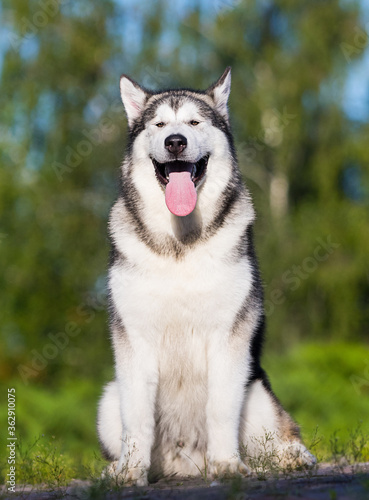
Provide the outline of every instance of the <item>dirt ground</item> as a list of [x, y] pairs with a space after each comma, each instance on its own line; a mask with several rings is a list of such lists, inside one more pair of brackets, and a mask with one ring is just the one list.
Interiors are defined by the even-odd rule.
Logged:
[[128, 487], [117, 490], [102, 490], [88, 481], [73, 481], [69, 486], [48, 491], [40, 487], [23, 486], [17, 486], [17, 492], [8, 494], [3, 488], [1, 498], [35, 500], [62, 499], [88, 500], [93, 498], [113, 500], [120, 499], [155, 499], [192, 500], [203, 499], [207, 500], [218, 499], [241, 500], [251, 499], [316, 500], [369, 500], [369, 462], [352, 466], [334, 466], [330, 464], [321, 464], [313, 471], [298, 472], [290, 473], [288, 477], [284, 476], [264, 478], [251, 477], [238, 480], [234, 479], [227, 482], [206, 482], [202, 479], [178, 479], [164, 480], [144, 488]]

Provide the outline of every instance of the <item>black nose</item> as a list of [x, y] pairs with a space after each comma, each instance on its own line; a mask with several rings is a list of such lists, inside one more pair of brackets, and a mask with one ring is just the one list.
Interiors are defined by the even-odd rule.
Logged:
[[172, 134], [165, 139], [165, 148], [171, 153], [175, 155], [179, 154], [186, 148], [187, 144], [187, 138], [180, 134]]

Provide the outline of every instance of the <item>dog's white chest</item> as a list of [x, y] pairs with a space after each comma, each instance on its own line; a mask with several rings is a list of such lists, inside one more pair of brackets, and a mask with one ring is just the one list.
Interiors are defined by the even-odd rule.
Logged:
[[152, 335], [171, 330], [173, 336], [191, 331], [210, 332], [221, 329], [229, 329], [250, 287], [251, 275], [247, 260], [234, 263], [225, 262], [224, 258], [214, 255], [208, 249], [201, 251], [195, 252], [181, 260], [163, 259], [156, 256], [145, 262], [144, 269], [141, 262], [139, 269], [114, 266], [111, 271], [111, 288], [114, 300], [127, 329], [132, 333]]

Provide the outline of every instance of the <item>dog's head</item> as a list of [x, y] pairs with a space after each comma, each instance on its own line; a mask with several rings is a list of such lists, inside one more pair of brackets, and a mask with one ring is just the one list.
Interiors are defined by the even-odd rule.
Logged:
[[[226, 181], [225, 177], [229, 175], [227, 167], [230, 163], [231, 142], [227, 104], [230, 91], [231, 75], [228, 67], [218, 81], [203, 92], [184, 89], [163, 91], [154, 93], [143, 88], [124, 74], [121, 78], [120, 87], [122, 100], [126, 111], [131, 134], [133, 153], [135, 160], [146, 164], [150, 161], [152, 177], [165, 193], [165, 200], [168, 208], [174, 215], [185, 216], [191, 213], [196, 206], [198, 190], [213, 177], [213, 182]], [[220, 164], [225, 165], [222, 172], [219, 168]]]

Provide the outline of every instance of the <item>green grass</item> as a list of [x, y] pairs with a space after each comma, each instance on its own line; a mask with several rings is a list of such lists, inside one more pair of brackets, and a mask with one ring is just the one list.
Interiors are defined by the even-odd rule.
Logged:
[[[89, 485], [82, 488], [76, 484], [76, 498], [93, 498], [100, 499], [105, 498], [109, 491], [118, 491], [124, 484], [120, 478], [101, 477], [101, 473], [106, 462], [96, 455], [91, 457], [88, 466], [82, 466], [74, 461], [72, 456], [61, 453], [61, 444], [53, 437], [41, 436], [29, 445], [25, 445], [21, 439], [17, 443], [17, 485], [42, 485], [45, 490], [52, 491], [63, 496], [64, 492], [61, 488], [69, 484], [72, 479], [90, 479]], [[333, 433], [328, 442], [330, 450], [329, 457], [337, 472], [343, 472], [344, 466], [351, 465], [352, 472], [359, 471], [357, 464], [369, 459], [368, 435], [363, 433], [360, 425], [352, 431], [348, 440], [342, 440], [337, 432]], [[264, 481], [270, 478], [291, 477], [294, 469], [288, 464], [283, 465], [273, 446], [270, 449], [269, 444], [273, 442], [273, 436], [265, 434], [265, 450], [258, 457], [248, 456], [246, 448], [241, 452], [241, 456], [246, 462], [253, 475], [260, 481]], [[216, 479], [231, 485], [231, 489], [241, 487], [240, 476], [225, 473]], [[319, 465], [309, 468], [302, 466], [298, 467], [299, 474], [310, 478], [315, 475]], [[204, 484], [209, 485], [206, 460], [204, 460], [204, 468], [199, 468], [199, 472]], [[316, 438], [310, 450], [316, 452], [315, 447], [320, 441]]]
[[[369, 433], [369, 383], [366, 361], [369, 357], [365, 347], [357, 344], [305, 344], [283, 355], [267, 352], [262, 364], [267, 371], [274, 389], [284, 406], [300, 424], [305, 442], [310, 445], [317, 427], [320, 439], [316, 440], [315, 452], [320, 459], [338, 461], [338, 457], [347, 456], [350, 461], [369, 460], [369, 453], [366, 437]], [[102, 388], [101, 384], [93, 380], [77, 380], [49, 388], [32, 384], [26, 386], [18, 381], [8, 382], [7, 387], [16, 387], [17, 436], [22, 437], [17, 453], [17, 480], [34, 484], [42, 481], [47, 484], [62, 485], [74, 478], [87, 478], [99, 474], [105, 462], [100, 457], [95, 428], [97, 402]], [[8, 470], [3, 457], [1, 463], [1, 473], [3, 478]], [[0, 409], [2, 415], [7, 414], [3, 397]], [[5, 449], [4, 431], [0, 445]], [[357, 385], [359, 379], [368, 382]]]
[[[16, 387], [16, 434], [18, 438], [17, 463], [17, 480], [21, 481], [24, 476], [32, 484], [42, 476], [36, 472], [34, 476], [28, 474], [27, 461], [40, 472], [42, 470], [41, 461], [49, 455], [55, 463], [57, 454], [63, 465], [63, 471], [61, 477], [69, 480], [74, 477], [83, 478], [89, 477], [89, 470], [95, 463], [100, 454], [95, 428], [97, 404], [98, 399], [103, 386], [92, 380], [75, 380], [71, 382], [67, 382], [56, 387], [49, 388], [33, 384], [25, 385], [16, 381], [8, 382], [7, 387]], [[3, 462], [3, 455], [0, 464], [2, 478], [7, 471], [7, 467]], [[0, 446], [5, 449], [5, 428], [0, 439]], [[6, 415], [6, 407], [3, 400], [0, 409], [2, 415]], [[47, 474], [45, 483], [51, 478]], [[1, 392], [6, 393], [6, 388]]]
[[43, 436], [39, 436], [31, 445], [26, 445], [20, 440], [17, 447], [17, 484], [44, 484], [51, 489], [59, 487], [68, 484], [73, 477], [75, 472], [74, 468], [75, 464], [71, 455], [64, 455], [60, 450], [60, 445], [56, 441], [54, 435], [50, 438]]
[[308, 444], [316, 428], [322, 439], [316, 450], [320, 456], [326, 457], [330, 447], [329, 442], [330, 436], [337, 431], [341, 439], [348, 440], [352, 431], [362, 422], [361, 428], [364, 433], [369, 433], [369, 378], [368, 365], [369, 355], [366, 347], [359, 344], [322, 344], [304, 344], [281, 356], [269, 351], [264, 359], [263, 365], [269, 375], [274, 390], [284, 406], [300, 424], [303, 437]]

